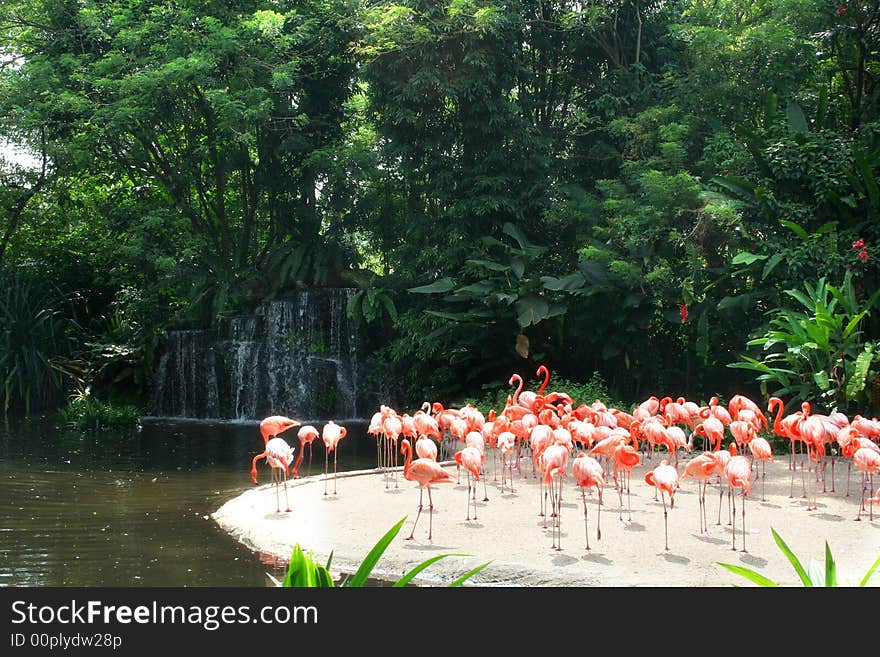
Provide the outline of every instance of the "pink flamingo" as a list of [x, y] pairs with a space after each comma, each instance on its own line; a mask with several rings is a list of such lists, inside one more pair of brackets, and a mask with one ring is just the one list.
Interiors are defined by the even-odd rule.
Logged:
[[476, 447], [466, 447], [455, 453], [454, 457], [456, 462], [459, 466], [464, 467], [468, 475], [468, 487], [467, 491], [468, 501], [468, 507], [466, 520], [470, 521], [470, 509], [471, 501], [473, 501], [474, 515], [474, 520], [477, 520], [476, 491], [476, 481], [480, 481], [482, 466], [482, 455]]
[[[562, 481], [565, 475], [569, 454], [568, 449], [563, 445], [554, 443], [547, 447], [541, 455], [541, 469], [543, 474], [542, 481], [549, 491], [551, 506], [553, 510], [551, 514], [553, 543], [552, 548], [561, 551], [561, 499]], [[546, 529], [546, 515], [544, 526]]]
[[659, 490], [663, 505], [664, 511], [665, 549], [668, 552], [668, 512], [666, 507], [665, 496], [668, 494], [670, 498], [670, 508], [674, 508], [674, 495], [678, 486], [679, 478], [677, 470], [669, 464], [668, 460], [664, 459], [654, 469], [645, 475], [645, 482]]
[[704, 452], [689, 461], [686, 465], [683, 473], [680, 479], [693, 478], [697, 479], [698, 489], [699, 511], [701, 524], [700, 529], [700, 535], [708, 534], [708, 526], [706, 518], [706, 504], [705, 495], [709, 480], [715, 472], [717, 463], [713, 452]]
[[516, 437], [511, 431], [503, 431], [498, 436], [496, 445], [501, 454], [501, 466], [502, 472], [501, 487], [502, 495], [504, 491], [505, 477], [505, 472], [509, 469], [510, 489], [511, 493], [515, 492], [513, 488], [513, 471], [512, 464], [508, 465], [508, 460], [512, 459], [511, 455], [516, 445]]
[[754, 460], [757, 475], [757, 467], [760, 462], [761, 469], [761, 475], [760, 473], [761, 482], [762, 502], [766, 501], [764, 492], [765, 466], [765, 461], [775, 462], [773, 457], [771, 445], [765, 438], [758, 436], [753, 438], [747, 443]]
[[641, 462], [641, 457], [637, 449], [632, 445], [627, 443], [625, 438], [621, 436], [617, 445], [614, 449], [612, 456], [614, 463], [614, 467], [613, 476], [618, 490], [619, 500], [619, 519], [622, 523], [622, 495], [624, 487], [626, 488], [628, 503], [628, 522], [632, 522], [631, 507], [630, 482], [632, 469]]
[[600, 463], [595, 459], [581, 451], [574, 460], [572, 466], [572, 472], [577, 484], [581, 488], [584, 511], [586, 542], [586, 550], [590, 550], [589, 542], [588, 517], [585, 490], [589, 488], [596, 488], [598, 493], [597, 514], [597, 540], [601, 540], [601, 530], [600, 526], [602, 499], [602, 495], [605, 484], [604, 473]]
[[743, 545], [742, 552], [747, 552], [745, 545], [746, 525], [745, 517], [746, 513], [745, 504], [745, 497], [751, 493], [751, 479], [752, 465], [748, 458], [738, 454], [736, 444], [732, 443], [729, 447], [731, 457], [725, 468], [724, 473], [729, 485], [733, 508], [732, 516], [733, 526], [733, 543], [732, 550], [736, 551], [735, 544], [735, 517], [736, 513], [734, 489], [741, 488], [743, 499], [742, 507]]
[[443, 483], [455, 483], [455, 476], [448, 472], [434, 460], [420, 458], [412, 461], [412, 450], [409, 440], [405, 438], [401, 442], [401, 450], [404, 454], [405, 459], [403, 473], [405, 479], [419, 483], [420, 493], [420, 499], [417, 517], [415, 521], [410, 536], [405, 540], [412, 540], [417, 523], [423, 508], [423, 491], [427, 488], [429, 500], [429, 531], [428, 540], [432, 540], [432, 525], [433, 505], [431, 495], [431, 486]]
[[312, 457], [312, 446], [314, 439], [318, 437], [319, 433], [315, 427], [311, 425], [304, 425], [299, 428], [297, 435], [300, 443], [300, 452], [293, 467], [293, 474], [294, 478], [298, 478], [298, 469], [303, 459], [305, 448], [307, 444], [309, 448], [309, 455], [308, 476], [310, 476]]
[[322, 432], [322, 439], [325, 446], [325, 469], [324, 476], [325, 486], [324, 495], [327, 495], [328, 462], [330, 452], [334, 453], [334, 488], [333, 495], [337, 493], [336, 483], [337, 477], [337, 461], [338, 445], [339, 441], [347, 435], [347, 429], [330, 420], [324, 426]]
[[[278, 436], [267, 441], [264, 452], [254, 457], [252, 464], [251, 476], [254, 484], [257, 484], [257, 461], [265, 457], [271, 468], [272, 479], [276, 486], [276, 512], [280, 512], [279, 485], [283, 477], [287, 513], [291, 511], [289, 501], [286, 483], [288, 469], [293, 458], [293, 448], [283, 439]], [[280, 473], [275, 474], [278, 469]]]
[[[860, 515], [864, 508], [865, 498], [865, 492], [869, 485], [869, 476], [872, 477], [874, 473], [880, 472], [880, 451], [867, 447], [860, 447], [853, 452], [852, 459], [854, 464], [862, 472], [861, 501], [856, 520], [861, 521]], [[871, 506], [870, 521], [873, 521], [873, 503]]]
[[264, 418], [259, 425], [259, 429], [264, 440], [264, 446], [272, 438], [295, 426], [299, 426], [301, 423], [294, 419], [284, 416], [278, 415], [275, 415]]

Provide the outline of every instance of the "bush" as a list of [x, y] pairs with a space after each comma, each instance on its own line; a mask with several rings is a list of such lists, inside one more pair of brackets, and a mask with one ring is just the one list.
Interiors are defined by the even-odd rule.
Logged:
[[125, 404], [116, 404], [105, 402], [91, 395], [87, 387], [85, 390], [77, 392], [70, 400], [68, 404], [58, 412], [59, 423], [65, 427], [80, 430], [98, 430], [117, 429], [131, 427], [137, 425], [142, 410], [133, 405]]

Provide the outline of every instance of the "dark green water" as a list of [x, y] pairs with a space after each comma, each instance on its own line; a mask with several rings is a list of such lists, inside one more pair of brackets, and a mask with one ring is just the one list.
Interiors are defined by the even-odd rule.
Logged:
[[[0, 586], [266, 586], [269, 582], [266, 573], [282, 576], [286, 565], [263, 559], [221, 531], [209, 516], [226, 501], [253, 486], [249, 475], [251, 459], [264, 448], [257, 423], [218, 423], [145, 420], [139, 429], [128, 432], [74, 432], [59, 429], [46, 418], [0, 423]], [[348, 436], [339, 444], [338, 465], [340, 471], [376, 467], [376, 442], [365, 434], [366, 425], [358, 422], [339, 422], [348, 428]], [[314, 445], [313, 475], [323, 473], [323, 446], [318, 438]], [[286, 440], [299, 449], [294, 429]], [[268, 468], [260, 468], [264, 481], [268, 483]]]

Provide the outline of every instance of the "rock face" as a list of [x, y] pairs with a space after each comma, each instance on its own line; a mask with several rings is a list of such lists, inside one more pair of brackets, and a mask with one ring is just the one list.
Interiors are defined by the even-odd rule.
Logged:
[[277, 413], [305, 419], [330, 417], [344, 419], [361, 417], [368, 408], [360, 398], [359, 383], [362, 376], [361, 349], [358, 326], [346, 316], [346, 305], [356, 290], [351, 287], [301, 290], [295, 298], [268, 302], [258, 307], [254, 315], [224, 319], [210, 329], [169, 331], [167, 347], [160, 359], [154, 387], [153, 410], [155, 415], [165, 417], [253, 420]]

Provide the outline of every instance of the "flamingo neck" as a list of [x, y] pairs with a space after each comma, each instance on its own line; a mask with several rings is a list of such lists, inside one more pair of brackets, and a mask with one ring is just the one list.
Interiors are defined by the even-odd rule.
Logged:
[[509, 380], [509, 384], [513, 384], [516, 380], [519, 383], [513, 395], [512, 400], [512, 405], [517, 405], [518, 401], [519, 395], [523, 387], [523, 382], [522, 377], [518, 374], [513, 374]]
[[549, 374], [549, 370], [542, 364], [538, 369], [537, 374], [540, 375], [543, 371], [544, 379], [542, 385], [541, 385], [537, 394], [542, 395], [544, 391], [548, 384], [550, 375]]

